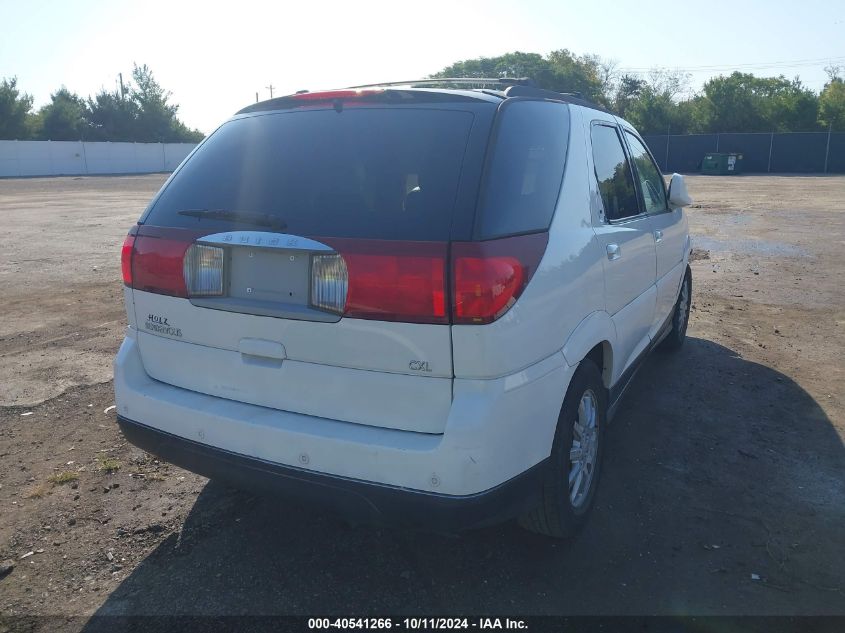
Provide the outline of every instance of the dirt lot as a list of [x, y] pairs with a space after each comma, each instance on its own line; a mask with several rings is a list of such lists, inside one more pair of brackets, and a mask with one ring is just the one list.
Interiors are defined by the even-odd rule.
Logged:
[[610, 433], [602, 484], [592, 519], [580, 537], [569, 543], [551, 543], [507, 525], [453, 538], [350, 526], [333, 518], [231, 490], [156, 460], [125, 444], [113, 421], [110, 372], [124, 323], [118, 252], [125, 232], [163, 181], [163, 176], [0, 180], [0, 297], [0, 558], [15, 566], [0, 579], [0, 614], [53, 614], [68, 618], [50, 622], [49, 628], [83, 629], [90, 614], [516, 613], [521, 614], [845, 614], [845, 408], [845, 292], [845, 177], [690, 177], [688, 186], [697, 204], [689, 212], [696, 250], [693, 312], [687, 345], [677, 356], [654, 356], [640, 373]]

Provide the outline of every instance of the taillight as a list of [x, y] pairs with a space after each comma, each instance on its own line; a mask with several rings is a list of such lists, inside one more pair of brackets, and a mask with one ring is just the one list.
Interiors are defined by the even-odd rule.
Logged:
[[345, 279], [339, 263], [330, 256], [316, 256], [314, 260], [318, 264], [312, 268], [312, 306], [340, 312], [339, 307], [345, 280], [345, 298], [342, 310], [344, 317], [422, 323], [449, 323], [446, 296], [446, 273], [447, 245], [442, 243], [339, 239], [326, 239], [339, 254], [345, 267]]
[[224, 251], [220, 247], [197, 244], [192, 244], [184, 255], [183, 274], [188, 296], [221, 296], [223, 292], [223, 271]]
[[121, 251], [121, 264], [122, 276], [124, 284], [131, 287], [133, 282], [132, 269], [132, 260], [133, 248], [135, 240], [135, 236], [130, 234], [126, 236]]
[[470, 242], [454, 243], [452, 247], [452, 322], [456, 324], [485, 324], [496, 320], [509, 310], [524, 290], [538, 266], [546, 247], [548, 239], [547, 232], [480, 242]]
[[[499, 318], [517, 301], [539, 265], [548, 241], [547, 232], [480, 242], [456, 242], [451, 244], [451, 266], [447, 266], [450, 245], [442, 242], [418, 242], [329, 238], [322, 240], [336, 251], [330, 254], [316, 253], [311, 258], [311, 307], [352, 318], [417, 323], [448, 324], [487, 324]], [[141, 226], [137, 234], [126, 236], [121, 253], [123, 283], [137, 290], [180, 297], [222, 296], [225, 292], [225, 249], [193, 242], [203, 235], [197, 231]], [[451, 302], [447, 298], [447, 267], [451, 272]]]
[[183, 260], [190, 243], [171, 239], [138, 235], [134, 243], [134, 253], [132, 265], [132, 287], [138, 290], [181, 297], [187, 297], [183, 268]]

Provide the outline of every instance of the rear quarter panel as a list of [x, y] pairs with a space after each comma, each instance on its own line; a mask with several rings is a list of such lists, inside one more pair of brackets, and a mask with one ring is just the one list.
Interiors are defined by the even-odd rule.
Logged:
[[549, 233], [549, 243], [538, 269], [520, 298], [506, 314], [490, 325], [452, 325], [455, 378], [494, 378], [517, 372], [561, 351], [574, 330], [591, 313], [604, 309], [604, 287], [601, 251], [592, 226], [588, 167], [582, 113], [580, 107], [571, 107], [570, 138], [562, 187]]

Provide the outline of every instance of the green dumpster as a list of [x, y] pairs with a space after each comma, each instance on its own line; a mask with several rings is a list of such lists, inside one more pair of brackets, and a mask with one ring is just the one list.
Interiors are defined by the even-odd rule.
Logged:
[[736, 175], [742, 173], [742, 167], [743, 155], [738, 153], [707, 153], [702, 160], [702, 168], [701, 173], [707, 175]]

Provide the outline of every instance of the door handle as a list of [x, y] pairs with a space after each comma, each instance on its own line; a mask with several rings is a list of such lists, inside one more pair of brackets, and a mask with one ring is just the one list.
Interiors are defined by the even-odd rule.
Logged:
[[618, 244], [613, 243], [606, 245], [606, 251], [608, 259], [612, 261], [619, 259], [621, 256], [621, 249]]
[[663, 237], [663, 232], [659, 229], [654, 231], [654, 235], [655, 241], [656, 242], [658, 243], [662, 241]]
[[286, 359], [286, 350], [282, 344], [274, 341], [252, 338], [244, 338], [239, 341], [239, 352], [244, 356], [251, 357], [255, 357], [280, 361]]

